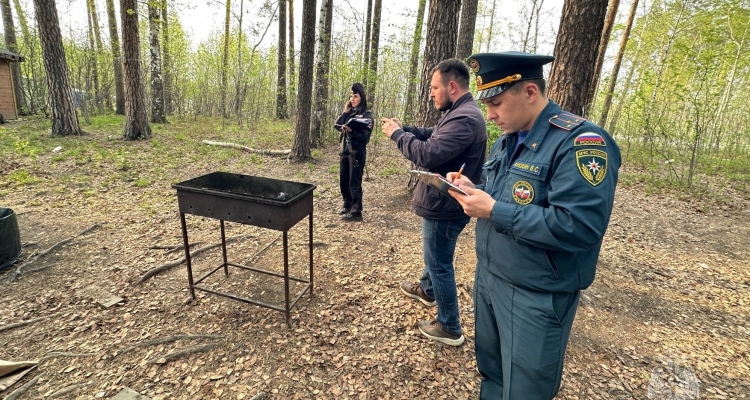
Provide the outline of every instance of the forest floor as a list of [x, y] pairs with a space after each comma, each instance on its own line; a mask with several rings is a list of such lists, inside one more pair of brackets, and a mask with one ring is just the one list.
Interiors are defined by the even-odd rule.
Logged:
[[[477, 399], [480, 383], [474, 356], [474, 322], [471, 296], [475, 263], [473, 221], [461, 234], [455, 254], [461, 318], [468, 341], [459, 348], [443, 346], [421, 337], [415, 322], [432, 317], [436, 311], [406, 297], [397, 289], [401, 280], [417, 280], [422, 270], [421, 220], [410, 212], [405, 173], [410, 166], [387, 140], [371, 143], [364, 192], [364, 222], [347, 223], [340, 220], [336, 145], [315, 151], [316, 160], [304, 163], [201, 144], [204, 138], [264, 147], [241, 132], [218, 134], [205, 124], [185, 120], [156, 130], [153, 140], [130, 143], [119, 140], [119, 134], [93, 129], [84, 137], [56, 139], [43, 132], [25, 145], [18, 141], [20, 122], [0, 128], [1, 143], [16, 143], [16, 152], [0, 161], [0, 206], [13, 208], [18, 215], [22, 242], [27, 245], [19, 262], [0, 273], [0, 328], [27, 320], [33, 323], [0, 333], [0, 360], [39, 360], [38, 368], [1, 395], [5, 396], [35, 376], [43, 375], [22, 398], [109, 399], [126, 387], [154, 399], [250, 399], [263, 391], [268, 399]], [[698, 390], [703, 399], [750, 399], [750, 197], [717, 184], [703, 200], [675, 191], [651, 189], [638, 182], [636, 172], [624, 167], [594, 284], [583, 292], [568, 349], [559, 399], [693, 399]], [[306, 293], [291, 311], [292, 329], [286, 326], [284, 313], [199, 291], [191, 302], [184, 262], [137, 285], [145, 272], [183, 257], [180, 218], [174, 184], [215, 170], [314, 183], [314, 298]], [[229, 261], [283, 272], [281, 232], [248, 225], [226, 223], [226, 238], [242, 238], [226, 245]], [[232, 268], [227, 279], [220, 272], [208, 278], [206, 286], [283, 306], [283, 279]], [[294, 276], [308, 277], [307, 218], [289, 230], [290, 270]], [[194, 250], [220, 242], [219, 221], [187, 215], [188, 234]], [[193, 267], [196, 279], [222, 262], [220, 247], [194, 256]], [[10, 283], [14, 270], [65, 239], [72, 239], [32, 262]], [[114, 306], [102, 306], [98, 300], [114, 295], [123, 299]], [[302, 286], [293, 284], [292, 298]], [[37, 145], [38, 153], [23, 150]], [[156, 247], [178, 246], [175, 251]]]

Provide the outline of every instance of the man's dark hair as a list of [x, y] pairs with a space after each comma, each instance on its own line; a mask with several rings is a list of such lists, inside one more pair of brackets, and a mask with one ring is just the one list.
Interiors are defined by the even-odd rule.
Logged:
[[546, 81], [543, 79], [531, 79], [529, 80], [524, 80], [515, 82], [511, 87], [507, 89], [514, 94], [517, 94], [521, 92], [523, 87], [522, 83], [533, 83], [538, 87], [541, 94], [545, 96], [546, 86]]
[[367, 102], [365, 90], [364, 86], [360, 83], [358, 82], [354, 82], [351, 88], [351, 91], [360, 95], [361, 101], [359, 108], [363, 111], [367, 111], [368, 110], [367, 106]]
[[456, 82], [460, 88], [468, 90], [469, 88], [469, 78], [470, 76], [468, 66], [461, 60], [456, 58], [452, 58], [441, 61], [432, 71], [432, 75], [436, 72], [440, 72], [443, 85], [447, 85], [451, 81]]

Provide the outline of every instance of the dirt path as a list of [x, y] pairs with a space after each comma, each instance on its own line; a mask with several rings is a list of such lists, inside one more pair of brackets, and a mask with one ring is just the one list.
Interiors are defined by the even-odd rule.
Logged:
[[[371, 151], [370, 178], [365, 184], [365, 222], [345, 224], [339, 220], [335, 146], [327, 149], [314, 163], [298, 164], [231, 151], [229, 159], [212, 159], [212, 149], [188, 152], [176, 162], [149, 159], [148, 143], [126, 145], [144, 156], [131, 158], [125, 172], [115, 160], [51, 162], [51, 153], [34, 161], [12, 160], [7, 173], [26, 167], [45, 180], [32, 185], [5, 184], [0, 203], [18, 211], [23, 242], [37, 242], [25, 250], [24, 259], [99, 223], [99, 227], [39, 259], [33, 266], [49, 268], [7, 281], [10, 269], [0, 274], [0, 326], [40, 317], [46, 319], [1, 334], [0, 360], [42, 359], [38, 371], [46, 373], [24, 398], [43, 398], [70, 385], [80, 385], [63, 397], [73, 399], [110, 398], [126, 386], [154, 399], [249, 399], [261, 391], [273, 399], [404, 399], [415, 398], [476, 399], [480, 380], [474, 362], [471, 292], [475, 260], [473, 222], [462, 234], [458, 244], [457, 278], [462, 319], [468, 342], [458, 349], [436, 345], [422, 338], [415, 326], [417, 319], [432, 317], [434, 311], [399, 294], [398, 281], [416, 279], [421, 271], [420, 220], [410, 213], [404, 175], [385, 176], [392, 170], [404, 171], [409, 167], [387, 143]], [[644, 399], [660, 390], [659, 381], [686, 386], [693, 370], [701, 398], [737, 399], [750, 397], [750, 295], [750, 207], [741, 197], [726, 195], [722, 203], [678, 201], [676, 194], [649, 194], [645, 187], [620, 185], [595, 284], [583, 294], [568, 352], [560, 399]], [[293, 329], [287, 329], [282, 313], [199, 292], [197, 302], [189, 301], [184, 263], [137, 286], [132, 285], [148, 270], [184, 256], [151, 246], [182, 244], [173, 183], [216, 170], [315, 183], [315, 298], [304, 297], [292, 312]], [[229, 223], [226, 237], [250, 236], [228, 247], [229, 259], [281, 271], [279, 232]], [[214, 274], [208, 285], [277, 304], [283, 301], [282, 281], [232, 269], [229, 279]], [[306, 277], [306, 224], [302, 222], [289, 231], [292, 273]], [[208, 245], [219, 241], [218, 221], [188, 216], [190, 239]], [[196, 277], [220, 263], [219, 248], [195, 257]], [[104, 293], [123, 297], [121, 304], [105, 309], [94, 300]], [[169, 355], [185, 348], [193, 353], [170, 359]], [[127, 146], [120, 142], [100, 141], [99, 146]], [[150, 185], [138, 185], [139, 179], [148, 179]]]

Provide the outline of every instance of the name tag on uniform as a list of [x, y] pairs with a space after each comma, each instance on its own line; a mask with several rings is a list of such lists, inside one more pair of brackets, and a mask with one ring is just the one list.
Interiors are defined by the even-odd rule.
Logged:
[[543, 166], [531, 163], [520, 161], [516, 161], [511, 167], [512, 170], [522, 171], [528, 173], [538, 176], [542, 174]]

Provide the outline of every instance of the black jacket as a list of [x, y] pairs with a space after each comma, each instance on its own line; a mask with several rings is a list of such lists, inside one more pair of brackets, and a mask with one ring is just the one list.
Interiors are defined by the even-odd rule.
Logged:
[[334, 128], [340, 131], [341, 135], [338, 141], [342, 141], [345, 135], [342, 127], [340, 126], [347, 123], [352, 118], [356, 118], [369, 119], [369, 124], [367, 128], [354, 130], [347, 135], [349, 137], [351, 146], [355, 148], [363, 148], [368, 144], [371, 136], [373, 118], [370, 111], [363, 111], [357, 108], [356, 108], [347, 113], [342, 113], [338, 118], [334, 126]]
[[[457, 100], [449, 110], [445, 112], [436, 125], [430, 128], [405, 127], [395, 131], [391, 137], [405, 157], [414, 163], [417, 167], [446, 176], [447, 172], [456, 172], [465, 163], [463, 174], [473, 182], [479, 182], [486, 153], [487, 139], [486, 124], [481, 111], [469, 92]], [[412, 211], [420, 217], [438, 220], [456, 220], [468, 218], [457, 201], [436, 189], [420, 181], [417, 185], [412, 201]]]

